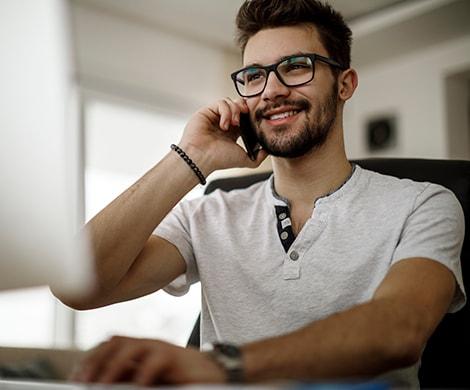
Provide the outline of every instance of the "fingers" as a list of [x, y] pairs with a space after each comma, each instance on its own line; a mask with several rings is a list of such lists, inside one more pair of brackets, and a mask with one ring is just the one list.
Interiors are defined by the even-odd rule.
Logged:
[[87, 382], [94, 381], [108, 357], [112, 355], [113, 352], [117, 346], [109, 340], [100, 344], [96, 347], [88, 352], [85, 357], [81, 362], [79, 366], [76, 370], [71, 379], [72, 381]]
[[102, 369], [101, 373], [97, 378], [97, 382], [104, 383], [113, 383], [123, 379], [126, 376], [130, 377], [138, 368], [140, 363], [148, 352], [148, 346], [140, 342], [135, 341], [132, 343], [128, 343], [115, 353], [112, 358]]
[[114, 383], [125, 380], [133, 380], [143, 384], [151, 384], [158, 380], [164, 368], [168, 362], [168, 347], [165, 343], [154, 340], [140, 339], [115, 336], [103, 343], [89, 352], [87, 356], [82, 362], [77, 372], [71, 379], [73, 381], [84, 382], [88, 383], [95, 382], [107, 384]]
[[115, 336], [90, 351], [80, 365], [71, 379], [80, 382], [98, 382], [111, 383], [119, 379], [136, 368], [137, 359], [144, 354], [145, 350], [140, 339], [132, 339], [125, 337]]
[[162, 378], [165, 371], [169, 363], [168, 359], [162, 354], [151, 354], [143, 361], [135, 375], [134, 374], [133, 382], [141, 386], [149, 386], [156, 383], [163, 383]]
[[[179, 143], [180, 147], [184, 150], [191, 149], [196, 150], [195, 154], [200, 156], [200, 161], [204, 160], [208, 161], [210, 155], [210, 166], [206, 167], [206, 171], [211, 172], [220, 169], [225, 169], [239, 167], [257, 167], [266, 156], [262, 154], [263, 158], [254, 162], [247, 157], [245, 152], [236, 142], [241, 133], [240, 124], [240, 115], [243, 113], [247, 114], [249, 110], [246, 100], [240, 99], [233, 100], [229, 98], [225, 98], [212, 103], [211, 105], [202, 108], [195, 113], [185, 127], [183, 136]], [[194, 159], [198, 162], [198, 158], [192, 157]]]
[[245, 101], [243, 99], [239, 99], [233, 100], [228, 97], [224, 99], [217, 102], [216, 103], [215, 111], [219, 114], [219, 126], [221, 129], [226, 131], [229, 130], [230, 126], [239, 126], [240, 120], [240, 112], [248, 112], [248, 108]]

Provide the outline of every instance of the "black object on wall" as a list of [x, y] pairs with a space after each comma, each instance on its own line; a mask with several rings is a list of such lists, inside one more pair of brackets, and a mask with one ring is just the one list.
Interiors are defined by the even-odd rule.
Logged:
[[377, 152], [389, 150], [396, 146], [397, 142], [397, 129], [395, 116], [382, 116], [367, 121], [366, 126], [366, 130], [367, 150], [370, 152]]

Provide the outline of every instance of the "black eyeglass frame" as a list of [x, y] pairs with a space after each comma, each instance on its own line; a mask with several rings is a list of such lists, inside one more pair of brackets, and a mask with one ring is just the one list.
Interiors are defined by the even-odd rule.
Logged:
[[[240, 69], [234, 72], [230, 75], [233, 82], [234, 82], [235, 88], [237, 92], [241, 97], [248, 98], [252, 97], [257, 96], [263, 93], [266, 87], [269, 76], [271, 72], [275, 73], [279, 81], [284, 85], [288, 87], [295, 87], [303, 85], [308, 83], [313, 80], [315, 73], [315, 61], [320, 61], [325, 63], [329, 65], [340, 69], [344, 71], [346, 68], [338, 62], [330, 58], [320, 55], [316, 53], [299, 53], [301, 54], [296, 54], [286, 57], [275, 63], [270, 65], [265, 66], [259, 65], [251, 65]], [[285, 82], [280, 74], [278, 73], [277, 68], [280, 64], [292, 58], [296, 58], [297, 57], [308, 57], [312, 62], [312, 77], [308, 80], [304, 82], [297, 84], [290, 85]], [[245, 95], [240, 92], [237, 83], [239, 82], [243, 84], [242, 80], [238, 80], [236, 76], [241, 72], [252, 68], [263, 69], [266, 71], [266, 78], [264, 86], [261, 91], [255, 94]]]

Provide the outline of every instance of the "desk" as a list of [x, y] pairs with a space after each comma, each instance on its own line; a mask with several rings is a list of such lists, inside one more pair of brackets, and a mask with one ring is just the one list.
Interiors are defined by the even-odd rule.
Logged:
[[[146, 388], [144, 389], [167, 390], [204, 390], [208, 389], [213, 390], [305, 390], [390, 390], [393, 388], [382, 382], [369, 382], [365, 383], [329, 383], [307, 384], [292, 383], [281, 385], [211, 385], [204, 384], [200, 385], [172, 386], [159, 386]], [[102, 385], [98, 384], [94, 385], [87, 385], [55, 381], [26, 381], [0, 380], [0, 390], [141, 390], [145, 388], [127, 384]]]
[[[42, 382], [34, 381], [18, 381], [0, 380], [0, 390], [141, 390], [144, 388], [126, 384], [100, 385], [86, 385], [71, 383], [47, 381]], [[213, 390], [245, 389], [260, 390], [275, 390], [280, 389], [280, 387], [272, 386], [245, 386], [211, 385], [191, 385], [189, 386], [163, 386], [147, 388], [147, 389], [170, 390], [176, 390], [180, 389], [191, 390], [201, 390], [209, 388]]]

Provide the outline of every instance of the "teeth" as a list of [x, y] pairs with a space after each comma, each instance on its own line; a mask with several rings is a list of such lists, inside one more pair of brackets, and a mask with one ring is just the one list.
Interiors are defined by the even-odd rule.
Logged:
[[296, 111], [288, 111], [290, 112], [285, 112], [277, 114], [272, 115], [268, 118], [271, 120], [274, 120], [283, 119], [294, 115], [298, 112]]

